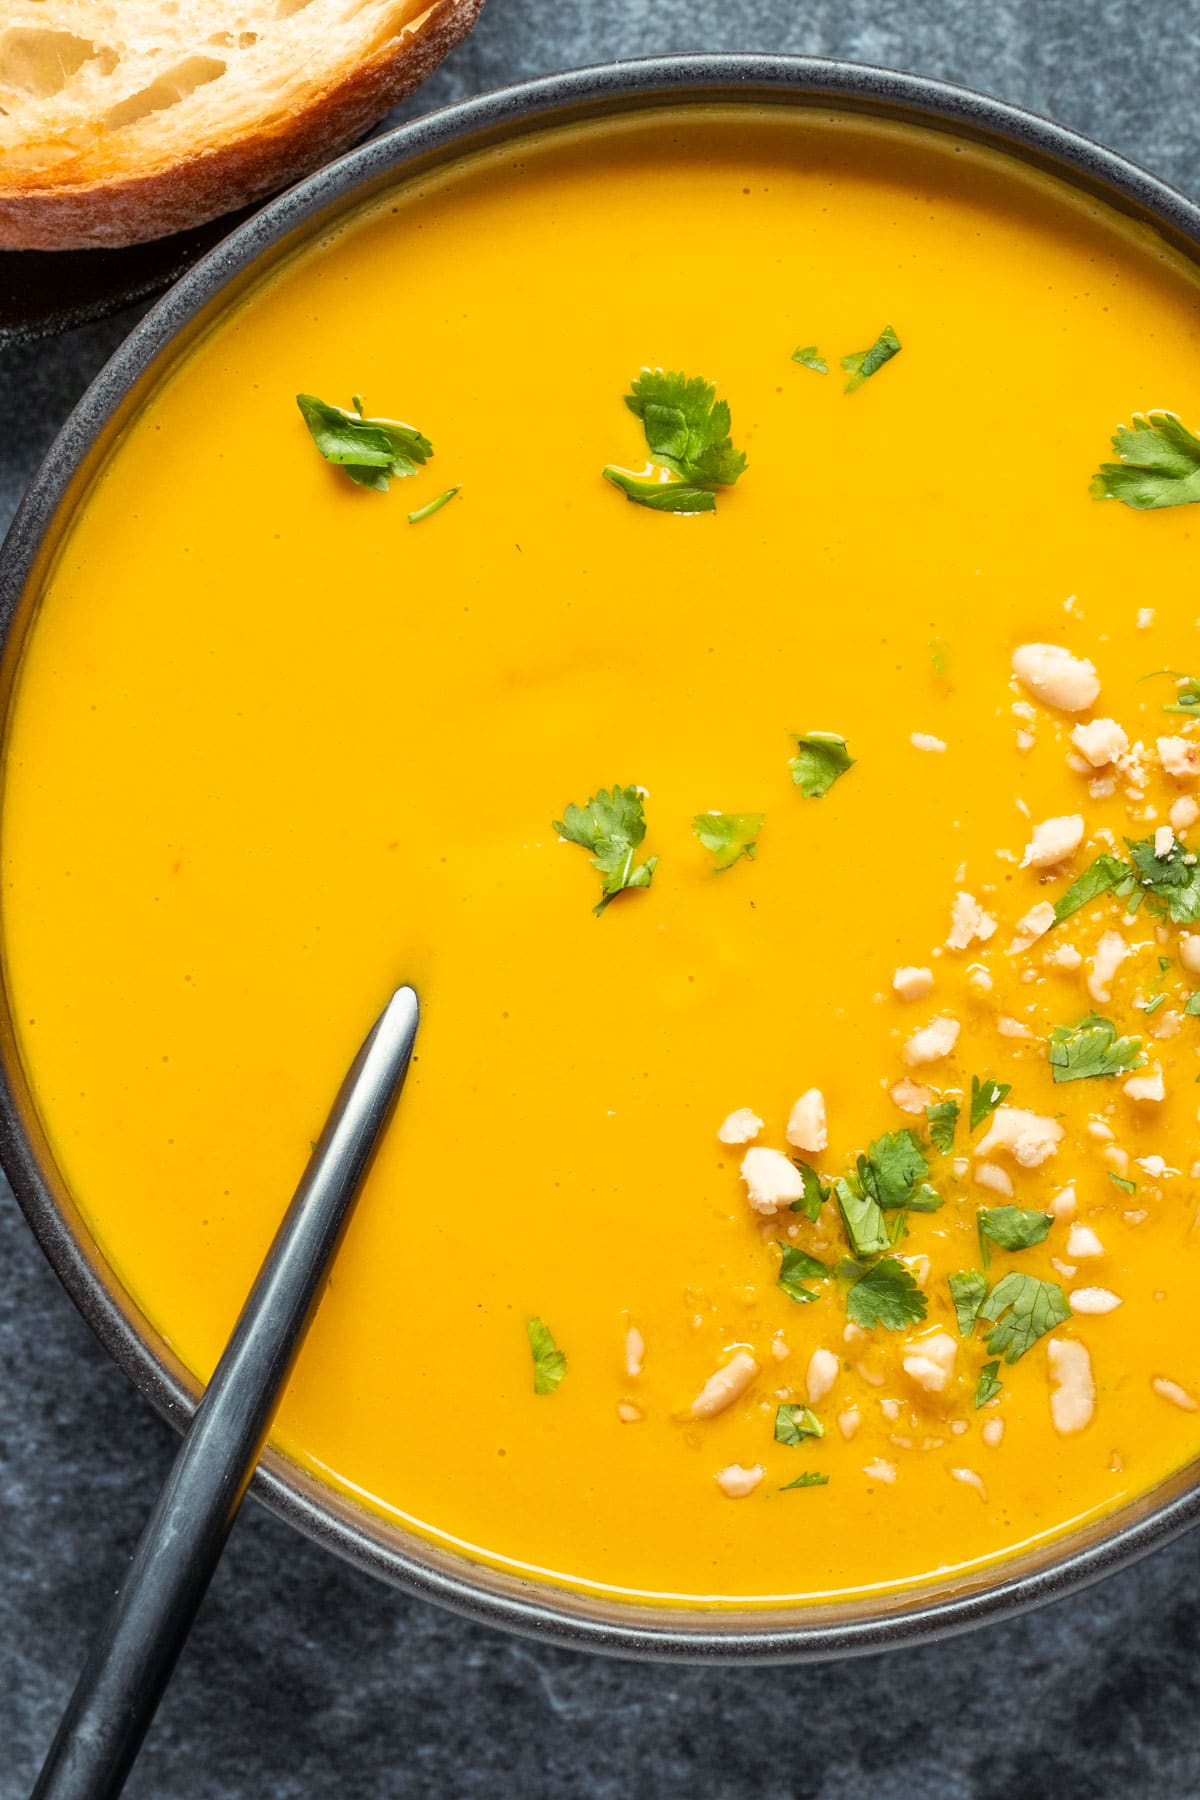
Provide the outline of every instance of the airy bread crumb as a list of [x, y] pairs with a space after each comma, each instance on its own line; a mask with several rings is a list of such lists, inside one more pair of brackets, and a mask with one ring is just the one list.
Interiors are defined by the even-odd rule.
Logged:
[[13, 0], [0, 27], [0, 248], [66, 249], [130, 244], [168, 235], [237, 209], [281, 187], [348, 147], [434, 68], [474, 23], [481, 0], [202, 0]]

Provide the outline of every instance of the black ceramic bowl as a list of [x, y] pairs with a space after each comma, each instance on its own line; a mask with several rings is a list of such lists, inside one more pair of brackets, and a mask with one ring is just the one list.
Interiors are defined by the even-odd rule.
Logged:
[[[271, 203], [210, 253], [151, 311], [96, 380], [56, 441], [13, 524], [0, 556], [0, 705], [7, 709], [16, 665], [43, 569], [98, 459], [160, 369], [254, 275], [337, 212], [393, 181], [483, 147], [552, 126], [653, 108], [738, 100], [786, 108], [830, 109], [919, 126], [1010, 153], [1140, 221], [1193, 259], [1200, 259], [1200, 208], [1131, 163], [1048, 121], [960, 88], [871, 67], [796, 58], [722, 55], [637, 61], [562, 74], [458, 105], [369, 142]], [[352, 1503], [273, 1451], [266, 1451], [254, 1490], [277, 1513], [362, 1568], [474, 1618], [572, 1645], [616, 1654], [696, 1660], [813, 1660], [923, 1641], [1066, 1595], [1167, 1541], [1200, 1519], [1200, 1470], [1194, 1464], [1126, 1508], [1053, 1543], [968, 1576], [862, 1602], [777, 1610], [710, 1611], [627, 1605], [558, 1589], [478, 1565], [390, 1525]], [[57, 1170], [25, 1085], [5, 994], [0, 997], [0, 1157], [28, 1219], [53, 1266], [101, 1341], [164, 1416], [182, 1428], [195, 1405], [196, 1386], [106, 1265]]]

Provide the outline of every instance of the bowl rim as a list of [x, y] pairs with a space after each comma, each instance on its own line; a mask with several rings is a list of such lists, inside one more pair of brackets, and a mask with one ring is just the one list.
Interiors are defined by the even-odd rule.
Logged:
[[[371, 188], [499, 142], [560, 126], [670, 106], [743, 103], [851, 111], [960, 136], [1033, 165], [1146, 224], [1175, 248], [1200, 261], [1200, 206], [1125, 158], [1042, 116], [941, 80], [859, 63], [778, 55], [724, 53], [664, 56], [609, 63], [549, 75], [450, 105], [383, 134], [314, 173], [265, 206], [199, 261], [139, 322], [92, 383], [57, 435], [16, 514], [0, 552], [0, 705], [5, 715], [41, 560], [98, 450], [153, 379], [179, 338], [228, 301], [238, 282]], [[783, 1609], [670, 1607], [611, 1601], [492, 1568], [389, 1526], [274, 1451], [266, 1451], [251, 1489], [271, 1510], [358, 1567], [473, 1620], [575, 1648], [621, 1656], [696, 1662], [802, 1662], [869, 1653], [939, 1638], [1066, 1596], [1120, 1569], [1200, 1521], [1200, 1479], [1186, 1468], [1146, 1496], [1080, 1532], [973, 1572], [966, 1584], [911, 1587], [864, 1601]], [[43, 1252], [103, 1346], [163, 1416], [182, 1431], [196, 1403], [196, 1385], [118, 1286], [60, 1178], [23, 1077], [5, 983], [0, 989], [0, 1161]]]

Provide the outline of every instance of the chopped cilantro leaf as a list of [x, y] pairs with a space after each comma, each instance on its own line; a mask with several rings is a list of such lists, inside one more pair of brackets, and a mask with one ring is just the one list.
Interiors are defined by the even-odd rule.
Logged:
[[863, 1329], [870, 1330], [881, 1324], [887, 1330], [903, 1330], [907, 1325], [923, 1320], [926, 1315], [927, 1303], [910, 1271], [895, 1258], [884, 1258], [860, 1276], [847, 1293], [847, 1317]]
[[1078, 910], [1103, 894], [1115, 890], [1130, 877], [1130, 870], [1122, 860], [1109, 854], [1100, 854], [1054, 903], [1055, 922], [1060, 923]]
[[793, 350], [791, 360], [813, 371], [824, 374], [828, 373], [828, 363], [819, 353], [815, 345], [810, 345]]
[[794, 1165], [800, 1173], [804, 1191], [801, 1198], [792, 1202], [789, 1210], [803, 1212], [810, 1221], [815, 1222], [819, 1214], [821, 1206], [829, 1197], [831, 1190], [829, 1186], [822, 1183], [815, 1170], [807, 1163], [797, 1158], [792, 1158]]
[[713, 491], [677, 481], [662, 481], [635, 476], [610, 464], [602, 472], [605, 478], [624, 492], [629, 501], [652, 510], [689, 515], [716, 511]]
[[1183, 425], [1177, 414], [1165, 411], [1152, 411], [1146, 414], [1134, 413], [1132, 427], [1119, 426], [1111, 441], [1120, 461], [1102, 464], [1092, 483], [1091, 492], [1096, 499], [1116, 499], [1135, 510], [1150, 510], [1200, 502], [1200, 440]]
[[526, 1321], [526, 1330], [533, 1358], [534, 1388], [535, 1394], [544, 1395], [555, 1391], [567, 1372], [567, 1360], [564, 1352], [558, 1348], [551, 1332], [541, 1319], [535, 1317]]
[[615, 785], [611, 791], [601, 789], [582, 808], [574, 804], [567, 805], [562, 821], [553, 821], [553, 828], [561, 837], [592, 851], [592, 865], [603, 877], [601, 902], [593, 909], [598, 917], [614, 897], [625, 889], [649, 887], [658, 858], [652, 857], [642, 864], [635, 864], [635, 851], [644, 839], [645, 831], [642, 796], [636, 786], [622, 787]]
[[951, 1296], [955, 1309], [958, 1328], [962, 1336], [967, 1337], [971, 1335], [981, 1305], [987, 1291], [987, 1279], [981, 1271], [972, 1270], [949, 1275], [948, 1280]]
[[805, 1280], [824, 1279], [830, 1274], [827, 1266], [798, 1248], [782, 1243], [778, 1243], [782, 1256], [778, 1277], [778, 1285], [793, 1300], [802, 1304], [816, 1300], [818, 1296], [814, 1291], [801, 1285]]
[[939, 1210], [944, 1203], [942, 1197], [929, 1182], [921, 1182], [915, 1186], [905, 1203], [906, 1210], [919, 1213], [929, 1213]]
[[1124, 1192], [1131, 1195], [1136, 1193], [1136, 1183], [1128, 1178], [1122, 1177], [1112, 1171], [1108, 1171], [1108, 1177], [1111, 1182]]
[[790, 764], [794, 784], [800, 788], [804, 797], [815, 798], [823, 797], [840, 777], [852, 766], [855, 760], [849, 755], [845, 740], [837, 734], [826, 732], [797, 733], [798, 753]]
[[779, 1491], [788, 1491], [792, 1489], [805, 1488], [827, 1485], [829, 1481], [829, 1476], [815, 1471], [806, 1471], [787, 1484], [783, 1484]]
[[1200, 991], [1192, 992], [1183, 1009], [1185, 1015], [1194, 1016], [1200, 1015]]
[[878, 371], [903, 348], [891, 324], [885, 326], [873, 344], [866, 351], [849, 353], [841, 358], [841, 365], [850, 377], [844, 390], [847, 394], [852, 393], [867, 379]]
[[[734, 484], [746, 468], [746, 456], [732, 447], [729, 403], [717, 400], [715, 387], [701, 377], [687, 378], [682, 373], [643, 369], [624, 398], [627, 406], [642, 423], [651, 458], [677, 478], [677, 484], [648, 482], [609, 466], [603, 472], [634, 501], [661, 510], [696, 512], [714, 510], [713, 489]], [[676, 500], [688, 492], [687, 502], [677, 505], [656, 495], [670, 496], [674, 485]], [[707, 503], [699, 497], [707, 491]]]
[[974, 1405], [976, 1409], [981, 1408], [1001, 1391], [1003, 1383], [997, 1378], [1000, 1364], [998, 1360], [985, 1363], [981, 1369], [976, 1389]]
[[633, 382], [625, 404], [642, 421], [650, 454], [683, 479], [701, 485], [732, 485], [746, 469], [746, 455], [732, 449], [730, 438], [731, 420], [728, 402], [716, 400], [716, 388], [701, 377], [689, 379], [679, 373], [645, 369]]
[[416, 428], [392, 419], [365, 417], [360, 399], [355, 395], [356, 411], [351, 412], [325, 402], [310, 394], [298, 394], [295, 399], [316, 447], [326, 461], [343, 468], [352, 481], [365, 487], [387, 492], [390, 477], [407, 477], [415, 474], [433, 453], [432, 444]]
[[970, 1129], [973, 1133], [1001, 1104], [1011, 1091], [1011, 1084], [1003, 1083], [989, 1076], [981, 1078], [973, 1076], [971, 1086], [970, 1117]]
[[927, 1106], [925, 1110], [929, 1122], [931, 1143], [938, 1152], [945, 1155], [950, 1154], [953, 1148], [957, 1122], [960, 1108], [956, 1100], [950, 1099]]
[[757, 850], [757, 838], [763, 827], [764, 815], [760, 813], [725, 813], [713, 812], [696, 815], [692, 822], [692, 829], [702, 846], [716, 856], [716, 872], [724, 872], [742, 857], [754, 861]]
[[1157, 857], [1153, 837], [1142, 840], [1126, 839], [1139, 886], [1159, 902], [1164, 902], [1170, 918], [1176, 924], [1200, 924], [1200, 865], [1179, 838], [1173, 838], [1171, 848], [1166, 857]]
[[810, 1438], [820, 1438], [825, 1435], [824, 1427], [810, 1408], [802, 1405], [784, 1403], [776, 1408], [774, 1432], [775, 1441], [794, 1448]]
[[883, 1211], [902, 1208], [925, 1212], [937, 1210], [943, 1202], [933, 1187], [922, 1179], [928, 1173], [928, 1165], [919, 1142], [912, 1130], [903, 1129], [897, 1132], [885, 1134], [871, 1143], [865, 1156], [859, 1156], [857, 1163], [858, 1180], [863, 1191], [874, 1199]]
[[1176, 684], [1176, 697], [1174, 701], [1163, 704], [1162, 710], [1168, 713], [1195, 717], [1200, 716], [1200, 679], [1194, 676], [1186, 675], [1176, 669], [1166, 668], [1151, 672], [1140, 680], [1145, 681], [1165, 676], [1173, 677]]
[[882, 1212], [874, 1199], [863, 1192], [857, 1177], [834, 1181], [835, 1196], [851, 1248], [857, 1257], [871, 1257], [888, 1249], [891, 1242]]
[[1061, 1026], [1054, 1028], [1048, 1041], [1048, 1053], [1053, 1080], [1058, 1083], [1083, 1079], [1111, 1078], [1143, 1066], [1145, 1060], [1141, 1054], [1141, 1040], [1134, 1037], [1118, 1038], [1113, 1021], [1091, 1013], [1073, 1027]]
[[1176, 700], [1172, 703], [1164, 704], [1162, 710], [1168, 713], [1195, 716], [1200, 716], [1200, 681], [1195, 677], [1180, 677], [1177, 683]]
[[1053, 1222], [1052, 1215], [1011, 1205], [992, 1208], [980, 1208], [978, 1216], [978, 1227], [981, 1233], [1003, 1249], [1014, 1252], [1034, 1246], [1044, 1241]]
[[1065, 1295], [1059, 1286], [1025, 1274], [1010, 1272], [997, 1283], [980, 1307], [978, 1316], [994, 1325], [986, 1340], [988, 1351], [1014, 1364], [1042, 1336], [1070, 1318], [1070, 1309]]

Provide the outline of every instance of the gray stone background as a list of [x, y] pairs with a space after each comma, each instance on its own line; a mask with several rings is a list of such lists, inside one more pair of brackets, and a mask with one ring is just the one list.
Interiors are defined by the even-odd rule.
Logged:
[[[812, 1670], [694, 1670], [613, 1663], [520, 1642], [399, 1596], [352, 1571], [248, 1505], [127, 1793], [139, 1800], [378, 1800], [510, 1795], [645, 1800], [851, 1800], [919, 1794], [924, 1800], [1200, 1796], [1200, 1589], [1195, 1542], [1185, 1540], [1091, 1592], [1020, 1621], [927, 1649]], [[475, 33], [400, 116], [566, 65], [673, 50], [759, 49], [836, 56], [944, 76], [1040, 110], [1131, 155], [1194, 195], [1200, 194], [1200, 7], [1183, 0], [796, 0], [491, 0]], [[44, 1264], [6, 1190], [0, 1197], [0, 1798], [25, 1795], [82, 1656], [172, 1455], [175, 1440], [103, 1355]], [[0, 372], [0, 529], [70, 405], [137, 316], [131, 313], [5, 356]]]

